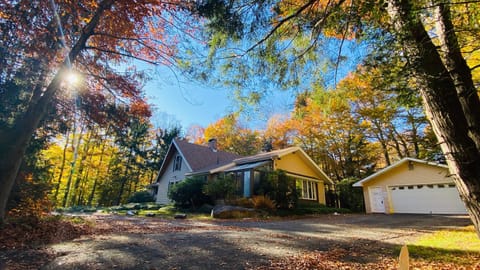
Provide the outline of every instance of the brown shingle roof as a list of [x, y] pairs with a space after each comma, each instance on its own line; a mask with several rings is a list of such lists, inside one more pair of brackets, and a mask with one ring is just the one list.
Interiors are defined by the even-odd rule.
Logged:
[[235, 154], [219, 150], [215, 152], [210, 149], [209, 147], [190, 143], [188, 141], [179, 139], [175, 139], [175, 144], [178, 148], [178, 150], [182, 155], [192, 170], [192, 172], [207, 171], [211, 168], [213, 168], [227, 164], [231, 162], [235, 159], [241, 158], [242, 156]]

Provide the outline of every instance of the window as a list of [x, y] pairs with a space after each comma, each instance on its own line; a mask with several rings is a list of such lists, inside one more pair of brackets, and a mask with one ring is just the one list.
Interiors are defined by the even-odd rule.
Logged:
[[302, 199], [311, 200], [317, 200], [317, 193], [316, 182], [311, 181], [307, 180], [297, 180], [297, 187], [301, 190], [301, 194], [300, 198]]
[[181, 169], [182, 161], [182, 157], [179, 155], [175, 157], [173, 164], [173, 171], [180, 171]]

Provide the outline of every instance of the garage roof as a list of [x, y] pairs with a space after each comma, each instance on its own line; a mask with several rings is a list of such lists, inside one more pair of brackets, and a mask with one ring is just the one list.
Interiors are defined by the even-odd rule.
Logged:
[[379, 176], [403, 164], [407, 162], [413, 162], [435, 166], [443, 168], [448, 168], [448, 166], [444, 164], [440, 164], [440, 163], [423, 160], [407, 157], [381, 170], [380, 170], [373, 174], [353, 184], [353, 187], [363, 187], [365, 183], [366, 183]]

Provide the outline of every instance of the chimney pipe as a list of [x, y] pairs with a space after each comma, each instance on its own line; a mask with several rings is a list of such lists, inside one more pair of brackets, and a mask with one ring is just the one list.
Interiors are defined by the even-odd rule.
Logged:
[[217, 139], [213, 138], [208, 141], [208, 146], [213, 152], [217, 152], [218, 148], [217, 150]]

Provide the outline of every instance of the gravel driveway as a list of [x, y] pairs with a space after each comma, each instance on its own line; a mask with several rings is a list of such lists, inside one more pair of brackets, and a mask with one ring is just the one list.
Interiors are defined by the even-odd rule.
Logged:
[[[470, 220], [465, 216], [405, 215], [353, 215], [326, 215], [314, 218], [274, 221], [243, 220], [239, 221], [214, 221], [170, 220], [108, 216], [98, 217], [99, 221], [119, 229], [118, 233], [93, 235], [68, 242], [53, 245], [50, 247], [56, 258], [42, 269], [246, 269], [266, 264], [272, 259], [295, 255], [309, 251], [331, 249], [337, 247], [344, 247], [376, 245], [387, 249], [393, 246], [405, 244], [422, 235], [440, 229], [471, 225]], [[141, 229], [123, 230], [121, 226], [131, 223]]]

